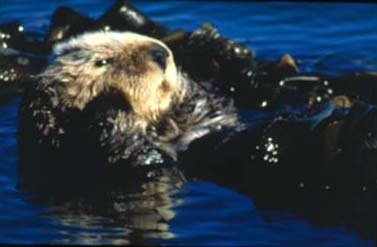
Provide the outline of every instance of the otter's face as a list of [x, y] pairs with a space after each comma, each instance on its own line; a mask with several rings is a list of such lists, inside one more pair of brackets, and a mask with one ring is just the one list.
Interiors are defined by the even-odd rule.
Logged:
[[54, 60], [41, 75], [41, 84], [47, 86], [55, 92], [58, 99], [56, 104], [64, 107], [77, 108], [81, 110], [100, 93], [110, 88], [115, 88], [120, 91], [135, 114], [150, 121], [157, 119], [162, 112], [168, 109], [174, 96], [179, 91], [179, 81], [171, 50], [163, 43], [155, 39], [133, 33], [107, 32], [94, 32], [85, 34], [56, 46], [54, 50]]

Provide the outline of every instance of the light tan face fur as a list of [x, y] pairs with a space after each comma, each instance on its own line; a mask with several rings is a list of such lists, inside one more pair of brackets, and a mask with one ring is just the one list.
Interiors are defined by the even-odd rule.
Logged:
[[[87, 103], [93, 99], [101, 92], [107, 88], [114, 87], [121, 91], [135, 114], [150, 121], [156, 120], [160, 114], [169, 108], [172, 100], [180, 89], [180, 81], [174, 61], [172, 52], [161, 42], [152, 38], [128, 32], [96, 32], [85, 34], [58, 45], [54, 49], [54, 60], [41, 75], [42, 83], [53, 87], [59, 100], [57, 104], [61, 104], [65, 107], [84, 109]], [[166, 63], [165, 71], [153, 60], [150, 50], [151, 45], [156, 43], [166, 48], [169, 54]]]

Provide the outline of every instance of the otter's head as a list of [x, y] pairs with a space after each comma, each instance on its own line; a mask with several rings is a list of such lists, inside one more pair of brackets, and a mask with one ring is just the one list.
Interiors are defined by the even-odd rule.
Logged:
[[180, 84], [171, 50], [163, 43], [153, 38], [128, 32], [95, 32], [81, 35], [66, 42], [57, 45], [54, 49], [52, 62], [41, 75], [42, 86], [50, 89], [56, 96], [55, 104], [59, 107], [83, 110], [88, 103], [101, 93], [111, 88], [119, 90], [127, 103], [135, 114], [149, 121], [156, 120], [160, 114], [168, 109], [173, 99], [179, 90]]

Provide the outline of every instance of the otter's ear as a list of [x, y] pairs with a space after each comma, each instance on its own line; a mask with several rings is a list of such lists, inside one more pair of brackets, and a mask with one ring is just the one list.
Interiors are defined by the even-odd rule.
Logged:
[[75, 54], [75, 55], [80, 57], [80, 54], [85, 55], [83, 54], [87, 54], [84, 52], [85, 50], [83, 46], [77, 39], [76, 37], [65, 42], [61, 42], [54, 45], [52, 54], [55, 56], [63, 56], [69, 54]]
[[74, 56], [73, 59], [79, 59], [83, 57], [84, 57], [85, 53], [80, 49], [76, 47], [72, 47], [68, 46], [65, 44], [60, 44], [62, 45], [58, 45], [53, 48], [53, 57], [62, 56]]
[[69, 42], [65, 43], [58, 44], [54, 47], [52, 55], [50, 58], [52, 61], [58, 58], [59, 60], [65, 64], [73, 65], [77, 65], [87, 63], [87, 62], [92, 56], [92, 54], [84, 49], [74, 45]]
[[64, 42], [60, 43], [57, 43], [53, 48], [53, 54], [57, 56], [63, 55], [71, 52], [76, 50], [77, 52], [77, 48], [71, 46], [69, 42]]

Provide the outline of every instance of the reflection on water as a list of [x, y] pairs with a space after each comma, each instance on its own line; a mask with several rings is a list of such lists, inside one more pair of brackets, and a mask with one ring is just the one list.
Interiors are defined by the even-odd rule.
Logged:
[[180, 177], [176, 180], [171, 177], [162, 176], [157, 179], [143, 183], [137, 188], [133, 188], [140, 192], [130, 192], [126, 189], [122, 188], [109, 190], [95, 190], [95, 192], [87, 195], [80, 195], [75, 198], [71, 198], [63, 195], [45, 195], [34, 198], [33, 203], [44, 205], [48, 205], [48, 210], [42, 213], [43, 216], [53, 219], [66, 228], [59, 233], [70, 237], [62, 242], [81, 244], [96, 244], [100, 243], [121, 244], [141, 244], [145, 245], [150, 244], [146, 239], [169, 239], [174, 238], [174, 233], [170, 231], [169, 225], [169, 221], [175, 217], [175, 213], [173, 208], [183, 203], [182, 199], [171, 198], [181, 186]]

